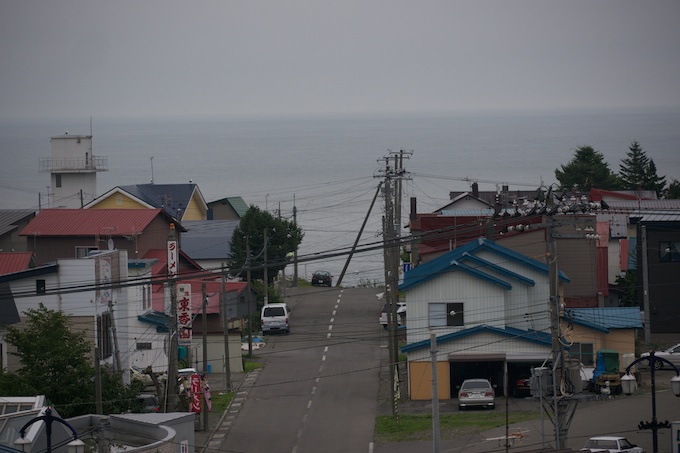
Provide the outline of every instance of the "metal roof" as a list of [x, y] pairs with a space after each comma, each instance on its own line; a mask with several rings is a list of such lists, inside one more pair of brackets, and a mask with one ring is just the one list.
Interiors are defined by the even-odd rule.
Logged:
[[[522, 330], [510, 327], [500, 328], [486, 325], [477, 326], [448, 334], [442, 335], [436, 337], [436, 343], [440, 344], [457, 340], [484, 332], [489, 332], [505, 336], [546, 346], [550, 346], [552, 341], [549, 333], [530, 330]], [[401, 348], [401, 352], [411, 352], [421, 349], [430, 347], [430, 339], [409, 344]]]
[[643, 210], [643, 212], [647, 210], [680, 210], [680, 199], [660, 199], [658, 200], [612, 200], [606, 202], [609, 210], [626, 210], [630, 211], [635, 210]]
[[35, 266], [35, 264], [32, 260], [33, 255], [32, 252], [0, 252], [0, 275], [2, 275], [22, 271]]
[[0, 235], [3, 235], [17, 228], [17, 223], [29, 217], [35, 216], [35, 210], [0, 210]]
[[239, 220], [208, 220], [206, 221], [186, 221], [182, 224], [188, 231], [182, 235], [182, 250], [193, 259], [219, 259], [226, 260], [231, 254], [230, 243], [232, 238], [233, 232], [240, 222]]
[[490, 217], [494, 214], [494, 210], [492, 208], [482, 209], [476, 209], [472, 208], [460, 209], [455, 208], [453, 209], [443, 209], [440, 211], [441, 215], [446, 216], [465, 216], [472, 217], [477, 216]]
[[607, 332], [614, 329], [621, 329], [642, 328], [641, 313], [639, 307], [612, 307], [608, 308], [570, 308], [565, 310], [563, 317], [566, 321], [571, 321], [578, 324], [598, 330]]
[[221, 199], [212, 201], [208, 203], [208, 206], [212, 206], [217, 204], [221, 204], [228, 203], [241, 219], [246, 214], [249, 207], [247, 203], [239, 195], [234, 197], [228, 197]]
[[132, 236], [142, 233], [151, 222], [161, 213], [162, 209], [44, 209], [20, 232], [20, 236], [61, 236], [72, 237], [102, 235], [118, 237], [123, 236]]
[[[120, 189], [156, 208], [162, 208], [169, 214], [174, 217], [181, 218], [197, 189], [197, 185], [193, 183], [179, 184], [160, 184], [149, 183], [145, 184], [119, 186]], [[181, 211], [179, 216], [177, 210]], [[201, 195], [201, 200], [205, 203]]]
[[657, 210], [651, 211], [638, 211], [633, 213], [628, 217], [635, 218], [639, 222], [680, 222], [680, 209], [677, 210], [667, 211], [661, 211]]
[[[479, 238], [464, 245], [416, 267], [405, 273], [403, 282], [399, 287], [399, 291], [404, 291], [428, 281], [446, 272], [461, 271], [468, 273], [489, 283], [498, 285], [507, 289], [511, 289], [511, 285], [499, 277], [488, 274], [487, 269], [502, 274], [509, 279], [528, 282], [520, 279], [518, 275], [509, 276], [507, 270], [501, 266], [486, 261], [480, 266], [474, 268], [463, 263], [465, 260], [474, 261], [474, 255], [483, 250], [490, 252], [538, 271], [548, 274], [548, 265], [501, 246], [487, 238]], [[559, 276], [561, 280], [569, 282], [568, 277], [560, 271]]]

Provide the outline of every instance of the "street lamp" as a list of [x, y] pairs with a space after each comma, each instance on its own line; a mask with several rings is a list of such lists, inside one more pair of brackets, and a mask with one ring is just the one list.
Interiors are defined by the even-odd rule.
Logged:
[[15, 441], [15, 445], [20, 445], [23, 451], [24, 446], [30, 443], [30, 440], [25, 438], [25, 432], [28, 427], [34, 423], [40, 421], [44, 421], [46, 428], [46, 436], [47, 444], [46, 453], [52, 453], [52, 423], [56, 421], [67, 427], [71, 432], [73, 436], [73, 441], [68, 444], [69, 448], [69, 451], [74, 451], [80, 453], [84, 453], [84, 443], [78, 439], [77, 431], [66, 421], [58, 417], [52, 415], [52, 411], [49, 406], [45, 411], [45, 415], [43, 416], [36, 417], [28, 421], [19, 431], [21, 437]]
[[638, 429], [651, 429], [653, 434], [653, 453], [658, 453], [658, 429], [670, 428], [669, 421], [661, 422], [657, 422], [656, 409], [655, 365], [655, 361], [669, 365], [675, 370], [676, 374], [671, 380], [671, 388], [676, 397], [680, 396], [680, 369], [668, 360], [656, 355], [654, 351], [651, 351], [648, 357], [642, 357], [632, 362], [626, 369], [626, 373], [621, 379], [622, 392], [627, 395], [631, 395], [635, 387], [635, 378], [630, 373], [631, 368], [636, 364], [647, 361], [650, 369], [651, 377], [652, 411], [652, 422], [639, 422]]

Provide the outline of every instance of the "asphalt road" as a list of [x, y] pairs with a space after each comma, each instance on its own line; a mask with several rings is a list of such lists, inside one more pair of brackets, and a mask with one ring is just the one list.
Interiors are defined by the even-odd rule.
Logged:
[[290, 335], [270, 335], [266, 346], [255, 354], [267, 363], [252, 387], [220, 450], [226, 452], [258, 453], [268, 451], [300, 453], [320, 452], [339, 453], [369, 451], [377, 408], [379, 364], [385, 349], [380, 347], [381, 330], [378, 320], [380, 306], [373, 289], [355, 289], [315, 288], [289, 293], [288, 303], [292, 309]]

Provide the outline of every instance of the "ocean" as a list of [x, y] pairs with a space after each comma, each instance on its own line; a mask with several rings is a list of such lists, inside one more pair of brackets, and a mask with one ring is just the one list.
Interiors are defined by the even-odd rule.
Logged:
[[[422, 113], [424, 114], [238, 118], [104, 119], [91, 118], [0, 121], [0, 209], [35, 209], [48, 206], [49, 173], [38, 172], [38, 158], [51, 156], [50, 137], [68, 132], [72, 134], [93, 134], [93, 155], [107, 157], [109, 171], [97, 174], [98, 195], [117, 186], [153, 182], [166, 184], [196, 182], [207, 202], [233, 195], [283, 218], [292, 219], [293, 206], [297, 207], [297, 221], [306, 234], [298, 254], [309, 260], [298, 267], [299, 275], [309, 277], [316, 268], [330, 270], [337, 279], [346, 261], [346, 253], [355, 241], [363, 220], [368, 219], [359, 245], [377, 244], [381, 239], [383, 203], [379, 197], [369, 216], [369, 208], [385, 166], [384, 158], [405, 150], [403, 166], [408, 173], [402, 184], [403, 198], [402, 225], [407, 217], [410, 198], [416, 197], [419, 212], [431, 212], [447, 204], [450, 191], [468, 191], [472, 182], [477, 182], [481, 190], [495, 190], [506, 183], [512, 190], [526, 190], [555, 183], [554, 169], [569, 162], [578, 146], [589, 145], [602, 152], [611, 169], [617, 172], [631, 142], [636, 139], [668, 182], [680, 178], [680, 109], [657, 111], [520, 112]], [[384, 275], [381, 251], [354, 255], [342, 283], [350, 286], [383, 281]]]

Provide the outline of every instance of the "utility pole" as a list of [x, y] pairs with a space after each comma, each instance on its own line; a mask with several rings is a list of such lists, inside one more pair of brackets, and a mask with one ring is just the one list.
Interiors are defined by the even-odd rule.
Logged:
[[222, 262], [221, 286], [220, 301], [220, 310], [221, 314], [224, 339], [225, 369], [225, 384], [227, 391], [231, 390], [231, 378], [230, 361], [229, 338], [229, 327], [228, 310], [225, 289], [226, 273], [225, 264]]
[[[121, 359], [120, 352], [118, 344], [117, 333], [115, 319], [113, 309], [113, 303], [111, 299], [109, 299], [108, 304], [109, 311], [111, 323], [111, 329], [114, 347], [114, 359], [115, 357], [114, 366], [114, 370], [118, 371], [122, 371], [121, 366]], [[121, 372], [121, 384], [122, 382], [123, 376]]]
[[167, 397], [166, 404], [166, 412], [175, 410], [176, 403], [177, 355], [178, 348], [177, 327], [177, 290], [175, 280], [177, 276], [177, 254], [178, 256], [177, 242], [175, 238], [175, 227], [172, 223], [170, 226], [170, 232], [167, 244], [168, 258], [168, 283], [170, 291], [170, 315], [168, 328], [170, 337], [168, 355], [168, 373], [166, 385], [166, 393]]
[[385, 300], [387, 304], [388, 330], [389, 367], [392, 402], [392, 413], [393, 417], [398, 417], [397, 398], [398, 373], [397, 362], [397, 337], [396, 333], [397, 315], [396, 301], [394, 298], [395, 293], [393, 261], [394, 223], [393, 198], [391, 187], [391, 183], [392, 171], [389, 165], [389, 159], [385, 158], [386, 167], [385, 168], [384, 196], [385, 200], [385, 215], [383, 219], [384, 266], [385, 280]]
[[103, 415], [102, 383], [101, 378], [100, 350], [97, 345], [94, 349], [95, 357], [94, 361], [95, 371], [95, 375], [96, 413], [99, 415]]
[[641, 225], [641, 248], [642, 270], [643, 307], [644, 313], [644, 338], [647, 345], [651, 344], [651, 319], [649, 293], [648, 262], [647, 237], [647, 232], [646, 225]]
[[556, 383], [560, 381], [563, 370], [563, 358], [562, 349], [559, 339], [559, 326], [560, 312], [558, 288], [558, 275], [556, 245], [553, 228], [554, 229], [552, 218], [548, 218], [549, 223], [546, 231], [547, 251], [546, 256], [548, 263], [549, 277], [550, 299], [549, 310], [551, 322], [552, 353], [553, 365], [553, 400], [554, 422], [556, 449], [561, 449], [561, 422], [558, 405], [559, 389]]
[[250, 250], [249, 239], [250, 238], [246, 237], [246, 257], [247, 283], [247, 293], [248, 315], [248, 356], [252, 358], [252, 332], [253, 328], [252, 323], [252, 306], [251, 287]]
[[430, 340], [431, 363], [432, 371], [432, 415], [433, 449], [433, 453], [440, 453], [440, 434], [439, 425], [440, 421], [439, 414], [438, 389], [437, 360], [436, 333], [430, 333]]
[[264, 255], [263, 260], [263, 266], [264, 288], [264, 305], [268, 305], [268, 276], [267, 269], [268, 265], [267, 260], [268, 260], [267, 253], [267, 228], [265, 228], [263, 233], [264, 247], [263, 251]]
[[[294, 272], [292, 286], [297, 288], [298, 276], [298, 244], [295, 245], [293, 261], [294, 259]], [[293, 218], [293, 223], [296, 228], [297, 226], [297, 210], [295, 202], [295, 197], [294, 195]]]
[[[202, 280], [202, 293], [201, 291], [202, 299], [202, 333], [203, 347], [202, 356], [203, 362], [203, 373], [204, 379], [207, 379], [208, 370], [207, 333], [207, 305], [208, 301], [206, 289], [206, 282]], [[205, 387], [201, 389], [201, 394], [203, 398], [202, 410], [203, 414], [203, 429], [207, 430], [209, 426], [209, 413], [207, 409], [207, 402], [205, 392]]]

